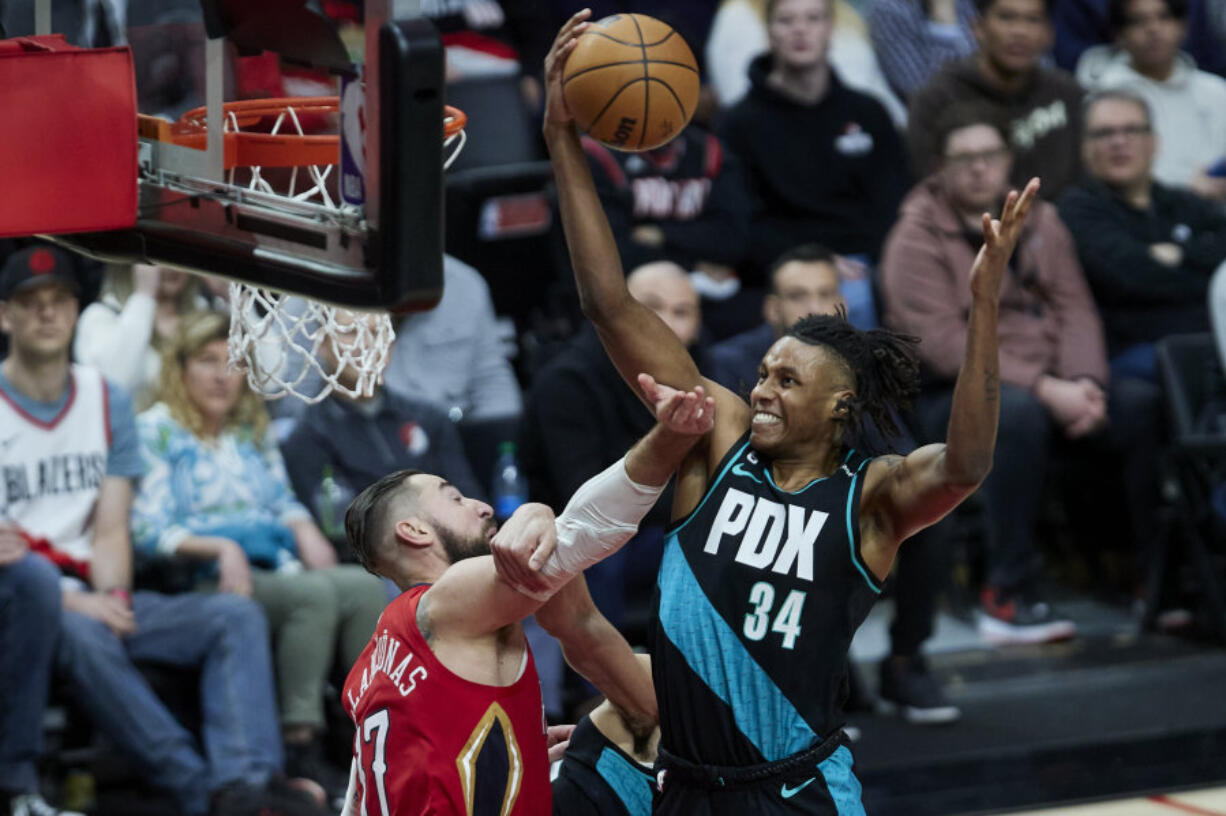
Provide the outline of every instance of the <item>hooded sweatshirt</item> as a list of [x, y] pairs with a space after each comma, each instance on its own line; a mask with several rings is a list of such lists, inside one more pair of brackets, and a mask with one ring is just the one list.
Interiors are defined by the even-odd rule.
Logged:
[[803, 243], [817, 242], [843, 254], [864, 253], [875, 260], [907, 186], [907, 174], [901, 141], [885, 109], [875, 99], [846, 87], [831, 69], [828, 92], [816, 103], [805, 104], [783, 94], [767, 84], [773, 58], [768, 54], [756, 58], [750, 65], [750, 93], [725, 114], [722, 134], [729, 148], [740, 157], [755, 203], [751, 252], [758, 265], [765, 267], [783, 252]]
[[1158, 142], [1152, 174], [1155, 179], [1170, 186], [1186, 186], [1191, 178], [1226, 155], [1226, 79], [1198, 69], [1192, 57], [1182, 52], [1178, 55], [1171, 76], [1161, 82], [1143, 76], [1132, 68], [1130, 56], [1125, 52], [1106, 45], [1086, 50], [1078, 64], [1077, 78], [1088, 89], [1123, 89], [1136, 93], [1148, 102]]
[[942, 113], [953, 105], [975, 103], [995, 112], [1007, 125], [1014, 154], [1012, 183], [1019, 189], [1034, 175], [1042, 179], [1042, 196], [1051, 200], [1079, 177], [1082, 90], [1072, 76], [1061, 70], [1042, 67], [1035, 70], [1028, 84], [1017, 93], [1007, 93], [990, 84], [981, 74], [975, 55], [944, 65], [926, 86], [913, 95], [910, 108], [907, 141], [912, 168], [920, 175], [932, 172], [942, 151], [937, 132]]
[[[1071, 238], [1052, 204], [1036, 200], [1002, 286], [998, 328], [1001, 381], [1030, 390], [1042, 374], [1068, 380], [1085, 376], [1105, 385], [1109, 376], [1102, 327]], [[919, 184], [903, 202], [901, 216], [887, 239], [881, 267], [886, 325], [921, 338], [918, 353], [930, 377], [943, 383], [955, 380], [964, 356], [971, 299], [970, 273], [982, 236], [970, 236], [935, 176]]]

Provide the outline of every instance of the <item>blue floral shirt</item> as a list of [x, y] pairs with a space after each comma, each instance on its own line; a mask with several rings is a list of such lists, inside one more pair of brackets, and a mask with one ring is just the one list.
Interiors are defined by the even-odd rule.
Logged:
[[294, 497], [280, 452], [270, 434], [257, 441], [249, 428], [227, 429], [214, 440], [202, 441], [176, 421], [162, 402], [137, 415], [136, 423], [142, 454], [147, 470], [132, 508], [132, 537], [134, 546], [148, 552], [174, 553], [185, 538], [194, 535], [213, 535], [232, 538], [241, 544], [255, 563], [256, 550], [268, 550], [269, 566], [283, 566], [294, 558], [293, 539], [287, 524], [312, 518], [307, 509]]

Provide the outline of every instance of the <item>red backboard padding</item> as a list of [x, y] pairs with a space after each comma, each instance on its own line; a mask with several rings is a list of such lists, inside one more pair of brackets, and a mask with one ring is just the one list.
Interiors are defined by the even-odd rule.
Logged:
[[4, 111], [4, 124], [0, 129], [0, 237], [99, 231], [132, 227], [136, 221], [138, 203], [136, 94], [132, 58], [129, 48], [80, 49], [65, 43], [60, 34], [47, 37], [24, 37], [0, 41], [0, 110]]

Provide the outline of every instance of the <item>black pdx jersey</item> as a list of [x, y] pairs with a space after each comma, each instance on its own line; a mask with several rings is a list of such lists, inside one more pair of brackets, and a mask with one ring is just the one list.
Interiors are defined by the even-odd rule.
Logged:
[[663, 748], [681, 759], [706, 765], [743, 766], [778, 760], [810, 747], [840, 728], [840, 697], [850, 642], [882, 588], [860, 556], [859, 501], [868, 459], [851, 450], [835, 472], [794, 492], [779, 489], [772, 480], [768, 461], [751, 449], [746, 433], [726, 455], [699, 506], [668, 530], [657, 587], [651, 646], [654, 683], [660, 710]]
[[601, 733], [589, 717], [585, 716], [578, 723], [571, 737], [557, 776], [552, 783], [553, 797], [553, 813], [557, 816], [650, 816], [655, 785], [652, 769], [637, 762]]

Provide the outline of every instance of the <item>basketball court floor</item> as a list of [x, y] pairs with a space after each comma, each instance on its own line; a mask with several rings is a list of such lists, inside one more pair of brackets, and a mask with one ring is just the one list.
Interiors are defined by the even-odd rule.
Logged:
[[[1140, 633], [1127, 609], [1082, 598], [1064, 599], [1059, 608], [1079, 625], [1079, 638], [1064, 644], [994, 647], [982, 641], [970, 621], [944, 612], [926, 649], [931, 669], [963, 713], [960, 722], [943, 726], [914, 726], [888, 715], [855, 712], [849, 718], [862, 734], [853, 749], [867, 812], [875, 816], [944, 816], [998, 813], [1060, 814], [1064, 816], [1226, 816], [1226, 707], [1221, 692], [1226, 673], [1226, 653], [1221, 646], [1186, 637]], [[877, 606], [855, 638], [852, 653], [868, 686], [876, 688], [876, 663], [888, 653], [892, 603], [888, 599]]]
[[1027, 816], [1177, 816], [1190, 814], [1194, 816], [1226, 816], [1226, 787], [1215, 788], [1108, 802], [1104, 802], [1051, 809], [1033, 810], [1018, 812]]

